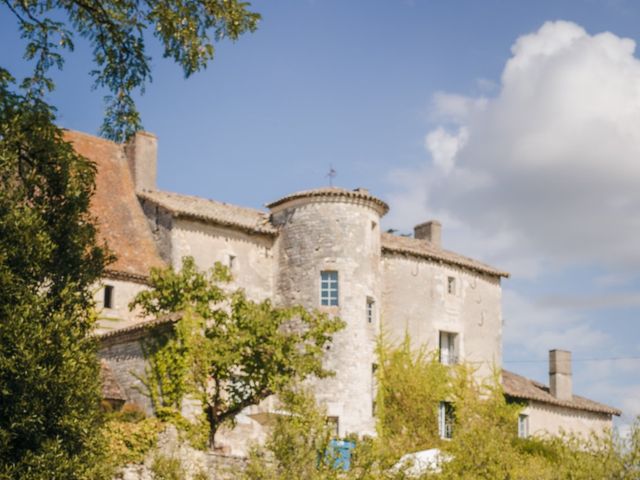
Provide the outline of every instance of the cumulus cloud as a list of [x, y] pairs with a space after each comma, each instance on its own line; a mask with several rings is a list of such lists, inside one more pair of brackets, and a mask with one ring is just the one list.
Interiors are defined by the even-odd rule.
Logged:
[[640, 233], [640, 72], [640, 61], [634, 56], [635, 42], [609, 33], [591, 35], [573, 22], [546, 22], [537, 32], [517, 38], [503, 71], [499, 90], [494, 98], [469, 98], [455, 94], [438, 93], [433, 99], [433, 118], [443, 122], [426, 135], [425, 146], [431, 158], [420, 171], [394, 172], [396, 192], [388, 197], [395, 209], [409, 198], [422, 201], [415, 213], [404, 211], [402, 221], [416, 223], [425, 219], [424, 215], [449, 217], [453, 224], [444, 224], [451, 246], [502, 264], [519, 275], [532, 274], [549, 265], [592, 264], [606, 268], [631, 269], [640, 267], [640, 249], [636, 246]]
[[534, 301], [511, 289], [504, 289], [503, 296], [504, 339], [505, 344], [517, 347], [519, 354], [527, 358], [537, 358], [544, 357], [549, 350], [557, 348], [569, 350], [578, 356], [583, 355], [593, 356], [593, 352], [600, 352], [613, 345], [613, 339], [610, 334], [595, 326], [591, 325], [583, 314], [554, 305], [544, 305]]

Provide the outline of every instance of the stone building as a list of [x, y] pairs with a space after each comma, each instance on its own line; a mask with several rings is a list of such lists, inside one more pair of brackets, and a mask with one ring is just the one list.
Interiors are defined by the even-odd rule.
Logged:
[[[347, 327], [336, 335], [326, 358], [327, 366], [336, 372], [335, 377], [315, 382], [314, 389], [318, 399], [326, 405], [328, 415], [336, 424], [337, 434], [374, 434], [373, 403], [374, 399], [375, 339], [381, 330], [398, 339], [408, 333], [415, 344], [439, 350], [442, 363], [473, 362], [482, 378], [502, 366], [501, 279], [509, 276], [506, 272], [442, 248], [440, 223], [432, 220], [415, 227], [413, 238], [383, 233], [379, 223], [390, 207], [364, 189], [323, 188], [290, 194], [267, 205], [267, 210], [257, 210], [156, 189], [156, 137], [140, 132], [126, 147], [79, 132], [67, 132], [77, 151], [98, 164], [97, 189], [92, 207], [102, 236], [118, 259], [106, 273], [95, 299], [101, 311], [99, 331], [105, 368], [128, 400], [150, 409], [138, 377], [145, 372], [140, 343], [150, 328], [169, 328], [175, 318], [149, 319], [126, 307], [136, 293], [145, 288], [149, 268], [169, 264], [179, 269], [183, 256], [191, 255], [201, 269], [208, 269], [217, 261], [229, 266], [236, 286], [243, 288], [255, 300], [271, 299], [276, 305], [301, 305], [341, 316]], [[581, 430], [609, 425], [618, 411], [572, 395], [561, 388], [546, 389], [532, 381], [504, 371], [505, 389], [510, 398], [526, 401], [530, 432], [556, 432], [558, 427]], [[268, 401], [239, 415], [237, 429], [221, 433], [233, 453], [242, 454], [248, 440], [264, 437], [263, 423], [272, 407]]]

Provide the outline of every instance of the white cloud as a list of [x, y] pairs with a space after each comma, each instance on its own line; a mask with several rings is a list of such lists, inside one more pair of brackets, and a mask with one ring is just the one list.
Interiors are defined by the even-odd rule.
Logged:
[[524, 356], [537, 358], [552, 349], [558, 348], [572, 351], [577, 356], [593, 356], [593, 351], [600, 352], [612, 345], [612, 339], [609, 334], [589, 324], [581, 314], [564, 308], [550, 305], [544, 305], [530, 300], [518, 292], [504, 288], [503, 295], [504, 341], [511, 348], [521, 352]]
[[[449, 244], [510, 269], [518, 276], [528, 275], [552, 265], [589, 264], [622, 270], [640, 267], [640, 249], [636, 246], [640, 232], [640, 61], [634, 56], [635, 42], [609, 33], [591, 35], [578, 25], [567, 22], [547, 22], [537, 32], [517, 38], [503, 72], [500, 89], [495, 98], [469, 98], [453, 94], [438, 93], [434, 98], [434, 118], [447, 123], [426, 134], [425, 145], [433, 161], [418, 171], [396, 174], [397, 193], [389, 196], [393, 207], [390, 222], [412, 222], [399, 225], [406, 228], [425, 219], [424, 215], [448, 217], [454, 225], [444, 224], [445, 239]], [[402, 212], [402, 219], [393, 215], [404, 198], [420, 200], [419, 210]], [[403, 184], [398, 179], [402, 176], [411, 179]]]
[[446, 174], [450, 173], [454, 166], [454, 161], [457, 154], [465, 145], [468, 139], [468, 132], [465, 127], [461, 127], [456, 134], [452, 134], [440, 127], [427, 134], [425, 141], [425, 146], [430, 153], [433, 159], [433, 163]]

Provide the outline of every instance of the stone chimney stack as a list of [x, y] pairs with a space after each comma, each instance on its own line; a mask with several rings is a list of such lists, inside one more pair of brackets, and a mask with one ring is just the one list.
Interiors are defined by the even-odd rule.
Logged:
[[431, 220], [424, 223], [414, 226], [414, 236], [416, 239], [425, 240], [429, 242], [433, 247], [437, 248], [441, 248], [441, 232], [442, 228], [440, 222], [436, 220]]
[[157, 137], [151, 133], [139, 131], [133, 136], [125, 146], [125, 152], [134, 183], [136, 192], [140, 192], [144, 190], [156, 190], [157, 162]]
[[563, 350], [549, 350], [549, 375], [550, 391], [553, 396], [561, 400], [572, 400], [572, 380], [571, 357], [571, 352]]

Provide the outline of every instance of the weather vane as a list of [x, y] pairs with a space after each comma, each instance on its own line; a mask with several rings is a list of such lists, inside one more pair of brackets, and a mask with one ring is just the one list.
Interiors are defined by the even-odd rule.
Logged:
[[337, 172], [330, 163], [330, 169], [327, 175], [326, 175], [329, 179], [329, 183], [331, 188], [333, 185], [333, 179], [337, 176]]

